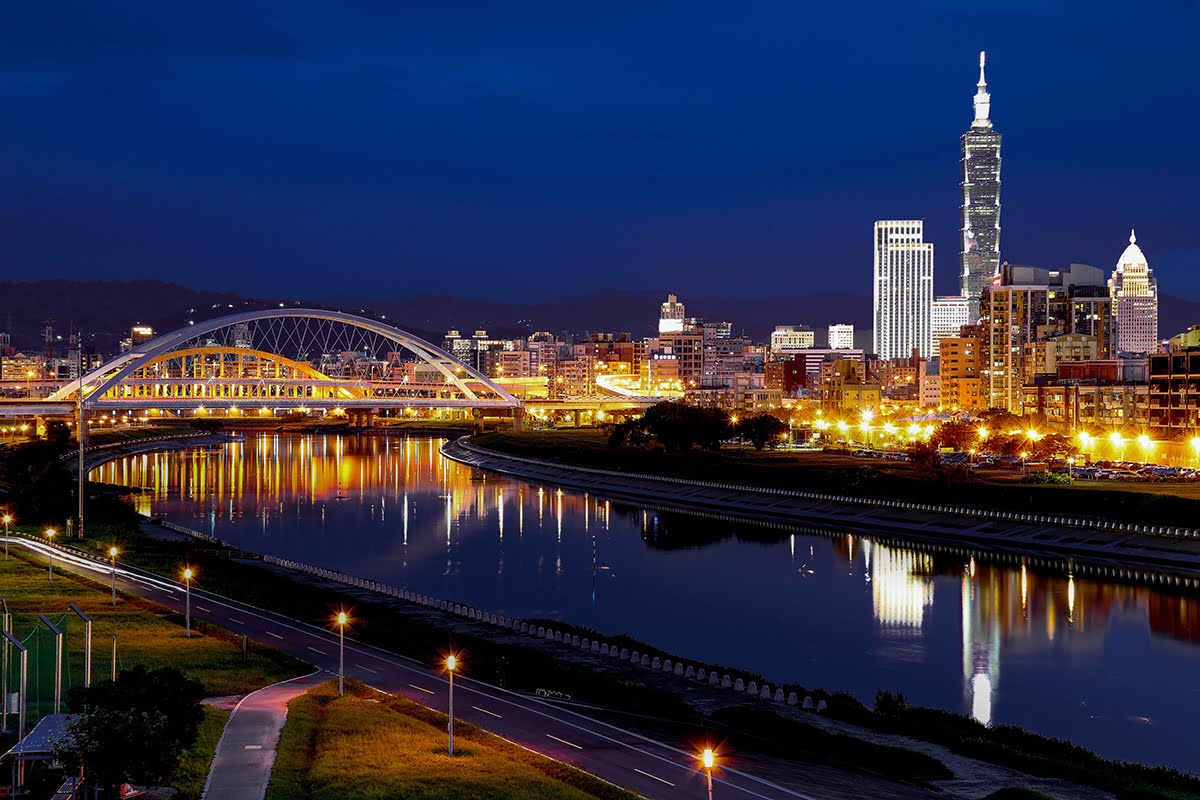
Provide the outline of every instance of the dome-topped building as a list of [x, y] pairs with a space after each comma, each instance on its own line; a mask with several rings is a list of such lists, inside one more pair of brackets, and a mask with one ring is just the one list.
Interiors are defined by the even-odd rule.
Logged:
[[1158, 327], [1157, 282], [1140, 247], [1136, 244], [1136, 233], [1131, 230], [1129, 244], [1120, 257], [1109, 281], [1109, 287], [1115, 331], [1116, 347], [1119, 352], [1132, 353], [1147, 353], [1155, 351], [1158, 346]]

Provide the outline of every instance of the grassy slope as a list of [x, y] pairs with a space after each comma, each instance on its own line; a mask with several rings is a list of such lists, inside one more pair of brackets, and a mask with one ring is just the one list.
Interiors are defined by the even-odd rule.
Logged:
[[448, 756], [444, 716], [404, 699], [383, 696], [351, 680], [346, 697], [339, 698], [331, 681], [291, 701], [267, 795], [268, 800], [338, 800], [349, 797], [369, 800], [398, 797], [427, 799], [476, 797], [533, 800], [586, 800], [593, 797], [620, 800], [636, 797], [594, 777], [511, 744], [460, 721], [455, 728], [455, 756]]
[[[38, 613], [55, 620], [74, 602], [93, 622], [93, 679], [107, 679], [111, 662], [111, 636], [117, 635], [118, 671], [141, 663], [150, 669], [174, 665], [203, 684], [210, 695], [240, 694], [309, 671], [303, 662], [272, 648], [253, 646], [248, 660], [242, 663], [240, 644], [231, 634], [194, 622], [192, 638], [185, 638], [180, 615], [159, 616], [164, 610], [146, 602], [120, 595], [117, 607], [111, 606], [108, 588], [56, 569], [54, 580], [48, 580], [44, 559], [28, 557], [24, 551], [12, 547], [10, 560], [0, 560], [0, 586], [10, 611], [23, 615], [14, 623], [19, 637], [27, 634]], [[82, 626], [73, 614], [67, 620], [69, 671], [74, 683], [82, 683], [83, 663]]]
[[204, 709], [205, 715], [197, 742], [183, 754], [173, 780], [173, 785], [180, 791], [179, 800], [199, 800], [203, 790], [215, 753], [215, 749], [230, 715], [230, 711], [206, 706]]

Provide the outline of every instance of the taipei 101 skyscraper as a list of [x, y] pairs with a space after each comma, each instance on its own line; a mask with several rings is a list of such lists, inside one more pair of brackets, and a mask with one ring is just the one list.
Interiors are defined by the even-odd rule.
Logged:
[[961, 138], [961, 294], [971, 300], [973, 312], [977, 311], [982, 288], [998, 273], [1000, 262], [1000, 159], [1001, 134], [994, 131], [990, 116], [990, 99], [984, 74], [986, 54], [981, 51], [979, 80], [974, 98], [974, 119], [970, 128]]

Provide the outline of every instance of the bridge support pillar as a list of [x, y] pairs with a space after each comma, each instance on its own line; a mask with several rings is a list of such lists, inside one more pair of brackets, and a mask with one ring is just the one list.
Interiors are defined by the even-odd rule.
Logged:
[[523, 408], [519, 407], [512, 408], [513, 432], [521, 432], [524, 428], [524, 417], [525, 413]]
[[473, 433], [483, 433], [483, 409], [479, 408], [473, 408], [471, 411], [473, 422]]
[[377, 409], [366, 409], [363, 413], [363, 422], [365, 427], [373, 427], [375, 417], [377, 413]]
[[581, 426], [581, 416], [582, 412], [578, 409], [573, 411], [573, 427], [578, 428]]

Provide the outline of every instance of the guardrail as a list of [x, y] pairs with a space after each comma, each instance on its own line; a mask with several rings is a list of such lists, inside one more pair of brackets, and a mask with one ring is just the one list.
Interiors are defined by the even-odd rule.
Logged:
[[[203, 438], [209, 438], [229, 434], [207, 433], [168, 435], [153, 437], [146, 437], [111, 443], [90, 446], [84, 448], [83, 453], [87, 454], [108, 449], [129, 447], [147, 443], [184, 440]], [[79, 452], [77, 449], [59, 457], [60, 463], [78, 458]]]
[[[637, 651], [604, 642], [541, 626], [532, 625], [525, 621], [484, 612], [467, 605], [434, 598], [376, 581], [355, 577], [338, 571], [264, 554], [264, 562], [368, 591], [453, 614], [510, 631], [626, 663], [632, 666], [644, 667], [686, 680], [707, 684], [711, 687], [729, 689], [763, 699], [795, 706], [802, 703], [796, 692], [785, 694], [780, 687], [772, 691], [768, 683], [758, 686], [755, 680], [709, 670], [678, 661], [673, 663], [671, 658]], [[802, 708], [813, 710], [811, 698], [805, 697]]]
[[863, 505], [896, 510], [978, 517], [1000, 521], [1065, 526], [1087, 529], [1162, 536], [1177, 538], [1200, 538], [1200, 529], [1164, 526], [1130, 525], [1112, 521], [1084, 518], [996, 511], [984, 509], [810, 492], [679, 478], [561, 464], [488, 450], [472, 444], [465, 435], [452, 443], [477, 456], [526, 463], [546, 469], [561, 469], [603, 476], [744, 492], [784, 496], [813, 501]]

